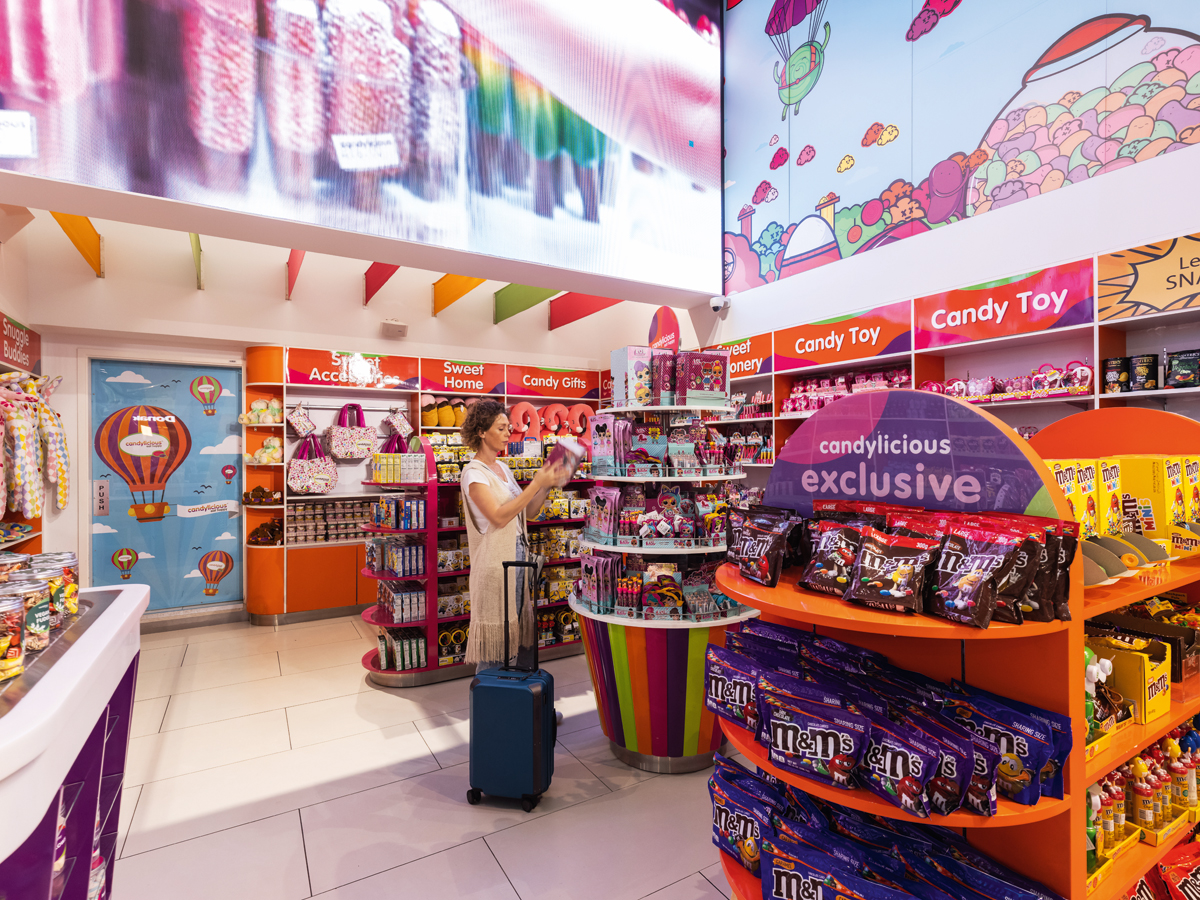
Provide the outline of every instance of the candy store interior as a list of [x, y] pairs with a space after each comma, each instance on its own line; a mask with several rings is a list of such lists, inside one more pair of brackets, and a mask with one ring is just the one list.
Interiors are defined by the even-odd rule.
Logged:
[[1028, 0], [1004, 6], [955, 0], [617, 0], [604, 8], [546, 0], [107, 0], [86, 4], [7, 0], [0, 21], [0, 326], [0, 900], [479, 898], [483, 900], [1189, 900], [1200, 890], [1200, 211], [1200, 8], [1188, 0]]

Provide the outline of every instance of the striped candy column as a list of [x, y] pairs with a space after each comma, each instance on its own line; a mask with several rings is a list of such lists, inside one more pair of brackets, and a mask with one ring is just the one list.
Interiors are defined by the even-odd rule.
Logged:
[[727, 622], [707, 627], [665, 627], [624, 625], [580, 615], [584, 643], [602, 728], [612, 744], [614, 753], [627, 764], [654, 771], [682, 772], [707, 767], [723, 739], [715, 716], [705, 707], [704, 656], [708, 643], [724, 646]]

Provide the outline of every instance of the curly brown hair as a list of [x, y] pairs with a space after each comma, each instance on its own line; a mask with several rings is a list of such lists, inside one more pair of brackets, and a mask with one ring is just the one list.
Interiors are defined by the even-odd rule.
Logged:
[[464, 423], [461, 427], [460, 432], [463, 444], [472, 450], [478, 452], [482, 442], [482, 435], [490, 429], [499, 415], [507, 413], [504, 405], [497, 401], [489, 399], [481, 399], [468, 406]]

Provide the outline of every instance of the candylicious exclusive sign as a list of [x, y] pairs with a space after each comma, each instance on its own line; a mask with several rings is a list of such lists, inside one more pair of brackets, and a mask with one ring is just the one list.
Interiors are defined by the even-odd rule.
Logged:
[[924, 391], [894, 390], [850, 395], [816, 412], [797, 429], [777, 457], [766, 492], [765, 503], [812, 515], [814, 498], [892, 503], [923, 508], [976, 512], [998, 511], [1055, 517], [1054, 504], [1031, 460], [1036, 458], [1008, 428], [963, 401]]

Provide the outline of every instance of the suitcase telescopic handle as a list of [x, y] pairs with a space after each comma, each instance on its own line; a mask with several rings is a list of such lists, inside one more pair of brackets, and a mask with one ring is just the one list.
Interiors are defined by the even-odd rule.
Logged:
[[[511, 657], [510, 649], [509, 592], [509, 569], [514, 566], [530, 569], [536, 576], [537, 564], [531, 561], [503, 561], [504, 589], [505, 657], [502, 669], [522, 671], [518, 667], [508, 664]], [[536, 621], [535, 623], [534, 655], [533, 672], [537, 671], [539, 667], [538, 643], [536, 633]], [[536, 583], [532, 589], [536, 592], [537, 587]], [[521, 612], [518, 607], [518, 617]]]

